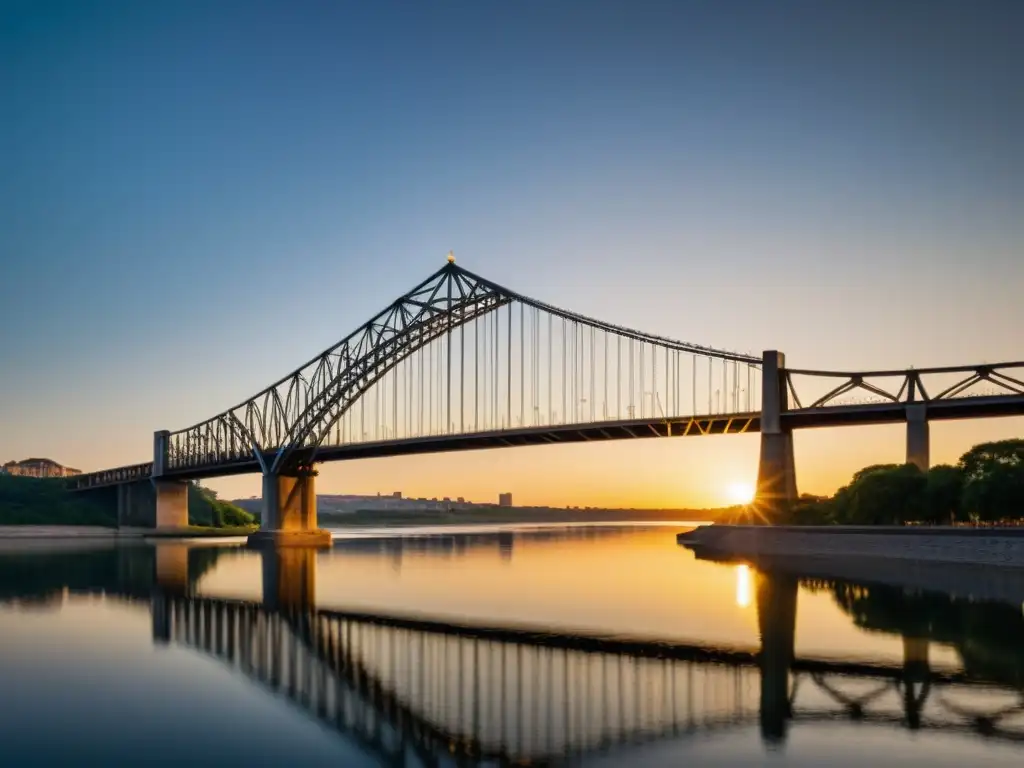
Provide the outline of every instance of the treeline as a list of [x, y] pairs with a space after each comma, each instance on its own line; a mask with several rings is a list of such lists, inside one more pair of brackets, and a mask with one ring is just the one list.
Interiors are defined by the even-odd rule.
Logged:
[[793, 524], [893, 525], [910, 524], [1017, 524], [1024, 515], [1024, 440], [1014, 439], [976, 445], [961, 456], [956, 465], [940, 465], [923, 472], [914, 465], [873, 465], [857, 472], [849, 484], [841, 488], [831, 497], [803, 496], [786, 514], [783, 522]]
[[236, 527], [256, 524], [257, 520], [255, 515], [230, 502], [219, 499], [216, 492], [195, 483], [190, 483], [188, 503], [189, 509], [189, 524], [197, 526], [222, 527]]
[[959, 654], [965, 672], [968, 676], [1018, 688], [1024, 685], [1024, 618], [1018, 606], [1005, 603], [981, 601], [934, 592], [913, 592], [889, 585], [856, 583], [837, 581], [801, 580], [801, 585], [815, 592], [831, 593], [835, 602], [842, 611], [851, 617], [856, 626], [870, 631], [890, 633], [907, 638], [921, 638], [952, 646]]
[[37, 478], [0, 474], [0, 525], [88, 525], [113, 527], [117, 525], [116, 510], [91, 494], [75, 494], [68, 492], [64, 480], [52, 478]]
[[[84, 525], [117, 527], [116, 491], [75, 493], [69, 490], [65, 481], [58, 478], [36, 478], [0, 474], [0, 525]], [[219, 499], [214, 491], [189, 483], [189, 525], [216, 527], [238, 527], [251, 525], [257, 522], [256, 516], [233, 504]], [[132, 525], [152, 525], [152, 521], [132, 521]]]

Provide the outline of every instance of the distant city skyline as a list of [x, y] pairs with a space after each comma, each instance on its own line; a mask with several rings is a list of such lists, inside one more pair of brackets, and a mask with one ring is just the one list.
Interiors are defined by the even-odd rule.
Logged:
[[[85, 4], [42, 0], [0, 9], [0, 62], [8, 108], [0, 133], [6, 164], [0, 191], [0, 323], [0, 457], [46, 456], [86, 471], [150, 459], [153, 430], [186, 428], [246, 398], [348, 333], [443, 263], [451, 248], [465, 267], [525, 294], [616, 323], [683, 340], [751, 353], [780, 348], [794, 366], [835, 369], [899, 368], [1023, 359], [1019, 330], [1024, 324], [1024, 96], [1022, 92], [1024, 5], [1017, 3], [902, 2], [738, 4], [602, 2], [333, 6], [100, 2]], [[318, 492], [365, 492], [401, 485], [411, 495], [489, 497], [500, 487], [519, 504], [708, 507], [729, 504], [730, 489], [756, 475], [758, 438], [750, 435], [523, 448], [370, 460], [321, 466]], [[891, 426], [802, 432], [795, 435], [799, 489], [828, 494], [866, 464], [903, 461], [903, 429]], [[932, 425], [932, 463], [951, 462], [974, 443], [1024, 434], [1024, 418]], [[210, 482], [225, 498], [259, 494], [259, 477], [245, 476]]]

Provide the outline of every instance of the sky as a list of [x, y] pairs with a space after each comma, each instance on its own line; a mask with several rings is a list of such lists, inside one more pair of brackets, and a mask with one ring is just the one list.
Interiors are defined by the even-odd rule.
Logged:
[[[898, 368], [1022, 359], [1024, 268], [1024, 6], [1016, 2], [563, 2], [146, 2], [0, 1], [0, 461], [41, 455], [87, 470], [148, 460], [154, 430], [187, 427], [243, 400], [349, 333], [456, 254], [462, 266], [527, 295], [612, 322], [701, 344], [742, 351], [783, 350], [790, 365], [821, 369]], [[318, 491], [493, 498], [510, 490], [518, 503], [698, 506], [724, 504], [727, 486], [756, 477], [757, 436], [517, 449], [341, 463], [321, 467]], [[903, 460], [903, 429], [892, 426], [800, 432], [795, 439], [800, 490], [829, 493], [864, 464]], [[1024, 419], [940, 423], [932, 427], [932, 461], [952, 461], [976, 441], [1021, 435]], [[224, 496], [258, 495], [258, 476], [211, 481]]]

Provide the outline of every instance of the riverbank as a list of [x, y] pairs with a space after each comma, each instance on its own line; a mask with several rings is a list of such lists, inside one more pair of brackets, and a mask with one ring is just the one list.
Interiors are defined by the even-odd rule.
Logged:
[[246, 536], [258, 529], [256, 525], [227, 527], [193, 526], [185, 528], [155, 531], [151, 529], [137, 528], [119, 528], [98, 526], [76, 525], [0, 525], [0, 542], [29, 542], [36, 540], [66, 539], [71, 540], [135, 540], [159, 538], [216, 538]]
[[969, 528], [912, 526], [765, 526], [713, 525], [678, 534], [677, 541], [705, 559], [749, 561], [756, 564], [759, 560], [792, 558], [839, 559], [878, 559], [889, 561], [968, 565], [989, 567], [1024, 568], [1024, 528]]
[[685, 510], [560, 510], [545, 508], [510, 507], [471, 510], [454, 510], [450, 512], [369, 510], [347, 513], [335, 513], [320, 511], [318, 521], [322, 527], [341, 528], [362, 528], [458, 526], [529, 525], [599, 525], [623, 523], [676, 523], [682, 520], [698, 522], [712, 522], [700, 511], [691, 515]]

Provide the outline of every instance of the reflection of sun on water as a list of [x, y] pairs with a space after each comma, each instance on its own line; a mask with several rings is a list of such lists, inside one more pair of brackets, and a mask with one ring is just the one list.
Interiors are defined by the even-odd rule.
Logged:
[[744, 608], [749, 606], [751, 601], [752, 581], [752, 575], [749, 566], [745, 564], [737, 565], [736, 572], [736, 604], [740, 607]]

